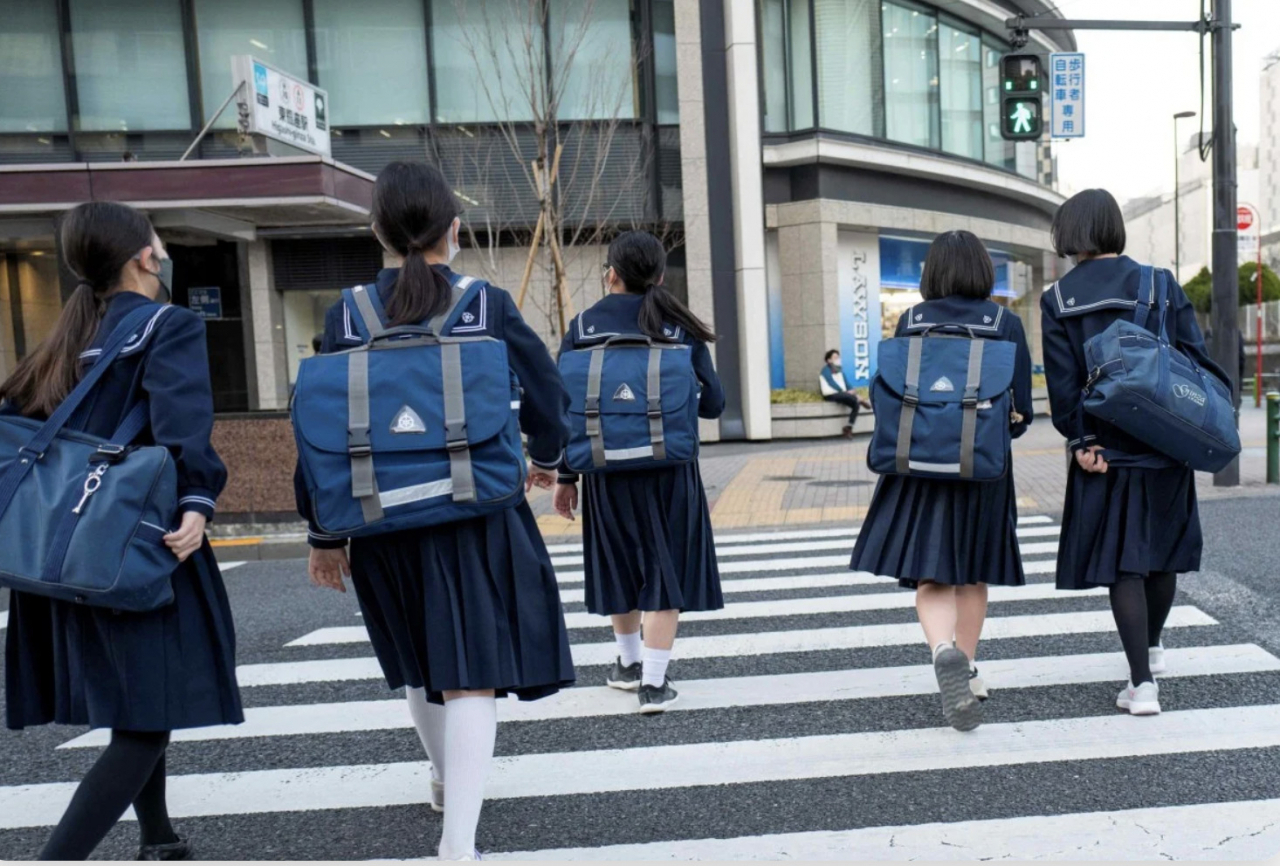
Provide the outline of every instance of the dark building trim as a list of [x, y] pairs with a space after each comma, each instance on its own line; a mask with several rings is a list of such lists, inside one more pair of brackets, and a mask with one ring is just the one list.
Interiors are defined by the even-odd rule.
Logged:
[[721, 438], [726, 439], [744, 439], [746, 435], [743, 411], [735, 263], [735, 248], [731, 165], [729, 159], [711, 155], [729, 155], [731, 138], [729, 111], [730, 98], [727, 79], [724, 0], [704, 0], [700, 3], [704, 108], [710, 249], [713, 302], [717, 335], [717, 368], [726, 396], [726, 408], [720, 420]]

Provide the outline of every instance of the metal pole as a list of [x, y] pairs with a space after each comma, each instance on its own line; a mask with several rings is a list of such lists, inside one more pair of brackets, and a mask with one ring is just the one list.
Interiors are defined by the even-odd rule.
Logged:
[[[1213, 303], [1212, 307], [1213, 345], [1211, 349], [1213, 358], [1228, 375], [1237, 407], [1239, 403], [1239, 350], [1238, 303], [1236, 147], [1232, 100], [1232, 51], [1231, 0], [1214, 0], [1211, 25], [1213, 57], [1213, 208], [1212, 261]], [[1238, 486], [1240, 478], [1239, 458], [1214, 475], [1214, 486]]]
[[201, 130], [195, 139], [179, 159], [179, 161], [184, 161], [192, 153], [219, 118], [222, 113], [243, 88], [245, 82], [241, 81], [205, 125]]
[[1181, 284], [1180, 259], [1180, 181], [1179, 177], [1180, 171], [1180, 149], [1178, 141], [1178, 116], [1174, 114], [1175, 168], [1175, 192], [1174, 196], [1175, 212], [1175, 262], [1174, 277]]
[[1261, 240], [1262, 232], [1261, 217], [1259, 212], [1258, 217], [1258, 238], [1256, 268], [1256, 310], [1255, 314], [1256, 336], [1255, 408], [1259, 408], [1261, 404], [1263, 369], [1263, 311], [1262, 250]]

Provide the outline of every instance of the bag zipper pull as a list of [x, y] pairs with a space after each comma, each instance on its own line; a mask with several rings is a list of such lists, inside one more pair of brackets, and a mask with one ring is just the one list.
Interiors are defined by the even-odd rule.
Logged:
[[108, 469], [108, 465], [104, 463], [95, 468], [87, 477], [84, 484], [82, 497], [72, 513], [79, 516], [88, 501], [98, 490], [101, 486], [103, 476]]

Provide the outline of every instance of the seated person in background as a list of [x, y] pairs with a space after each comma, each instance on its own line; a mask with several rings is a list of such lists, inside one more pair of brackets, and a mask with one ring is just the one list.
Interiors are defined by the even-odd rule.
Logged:
[[859, 396], [847, 384], [842, 371], [840, 352], [836, 349], [830, 349], [824, 357], [825, 365], [821, 370], [819, 385], [824, 401], [834, 402], [850, 408], [850, 416], [842, 431], [846, 438], [853, 438], [853, 426], [856, 422], [860, 407], [870, 408], [870, 404], [866, 399]]

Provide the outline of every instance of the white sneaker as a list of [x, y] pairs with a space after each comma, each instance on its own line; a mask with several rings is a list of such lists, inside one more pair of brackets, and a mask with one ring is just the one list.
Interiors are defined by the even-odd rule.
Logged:
[[971, 667], [969, 677], [969, 684], [973, 695], [981, 701], [987, 700], [989, 696], [988, 690], [984, 680], [980, 676], [976, 667]]
[[1155, 715], [1161, 712], [1158, 686], [1153, 682], [1148, 682], [1135, 687], [1130, 683], [1119, 693], [1116, 704], [1119, 709], [1127, 710], [1131, 715]]
[[438, 780], [433, 776], [430, 781], [430, 800], [429, 804], [432, 811], [439, 813], [444, 813], [444, 801], [445, 788], [444, 783]]
[[466, 861], [479, 861], [484, 859], [478, 850], [473, 850], [473, 852], [454, 858], [447, 858], [437, 857], [437, 860]]
[[1152, 674], [1162, 674], [1166, 672], [1167, 668], [1165, 657], [1165, 650], [1162, 643], [1149, 647], [1149, 666]]

